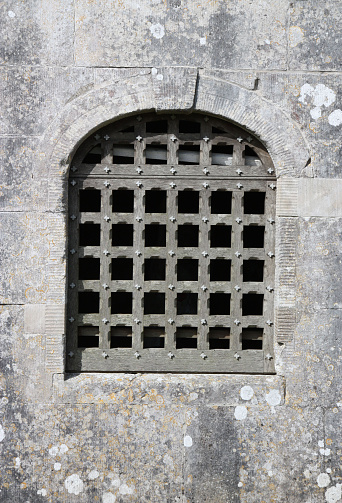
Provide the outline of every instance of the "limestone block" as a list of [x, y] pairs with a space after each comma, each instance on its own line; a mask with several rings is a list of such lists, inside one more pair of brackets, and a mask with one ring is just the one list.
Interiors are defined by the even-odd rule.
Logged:
[[66, 103], [87, 92], [93, 85], [93, 71], [82, 68], [61, 68], [27, 67], [15, 66], [0, 68], [0, 95], [4, 104], [2, 111], [2, 117], [0, 123], [0, 134], [39, 135], [43, 133], [56, 115]]
[[295, 70], [317, 70], [324, 71], [341, 70], [341, 63], [342, 65], [340, 46], [341, 34], [341, 7], [339, 1], [321, 2], [317, 2], [314, 0], [307, 0], [293, 2], [290, 12], [289, 43], [290, 69]]
[[153, 3], [153, 10], [149, 0], [144, 0], [137, 3], [118, 4], [115, 0], [91, 2], [83, 0], [76, 3], [76, 61], [77, 65], [96, 66], [136, 67], [141, 66], [192, 66], [222, 68], [250, 68], [285, 69], [287, 6], [282, 0], [276, 0], [269, 4], [266, 9], [263, 0], [251, 2], [247, 0], [228, 2], [221, 0], [202, 5], [192, 0], [182, 4], [177, 0], [166, 3], [157, 1]]
[[2, 31], [2, 40], [0, 46], [0, 58], [1, 64], [24, 64], [67, 65], [73, 62], [73, 34], [74, 30], [73, 11], [73, 0], [52, 0], [48, 2], [41, 0], [35, 0], [28, 2], [4, 2], [1, 7]]
[[25, 334], [45, 334], [45, 304], [26, 304], [24, 308], [24, 330]]
[[342, 179], [333, 179], [313, 178], [311, 179], [305, 179], [300, 181], [300, 195], [298, 199], [298, 210], [300, 216], [307, 217], [342, 217]]
[[40, 164], [39, 139], [31, 137], [22, 138], [16, 137], [0, 137], [0, 211], [14, 211], [18, 212], [35, 211], [44, 211], [47, 207], [48, 166]]

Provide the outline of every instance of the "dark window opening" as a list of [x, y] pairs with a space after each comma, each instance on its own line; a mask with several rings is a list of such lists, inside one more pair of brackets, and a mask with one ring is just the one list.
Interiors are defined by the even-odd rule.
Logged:
[[211, 214], [231, 214], [232, 197], [232, 193], [228, 191], [217, 191], [211, 193], [211, 200], [210, 198], [211, 206]]
[[95, 326], [85, 326], [87, 325], [78, 327], [77, 344], [77, 348], [82, 348], [99, 347], [99, 327]]
[[252, 225], [250, 226], [244, 226], [243, 231], [243, 248], [264, 248], [264, 242], [265, 226], [258, 226]]
[[90, 258], [86, 257], [88, 258], [80, 258], [79, 261], [79, 279], [82, 280], [96, 280], [100, 279], [100, 259], [98, 258]]
[[261, 282], [263, 281], [264, 271], [264, 261], [262, 260], [244, 260], [243, 263], [243, 281], [246, 282]]
[[149, 133], [156, 133], [160, 134], [167, 133], [168, 127], [168, 121], [166, 120], [157, 120], [159, 121], [154, 121], [146, 122], [146, 132]]
[[151, 258], [149, 259], [145, 259], [144, 266], [144, 279], [147, 280], [165, 280], [166, 259], [155, 258]]
[[243, 294], [242, 297], [242, 314], [243, 316], [254, 315], [262, 315], [263, 313], [263, 305], [264, 295], [262, 294], [254, 294], [251, 293], [247, 294]]
[[131, 314], [132, 312], [132, 293], [130, 292], [112, 292], [111, 295], [111, 313], [114, 314]]
[[79, 190], [79, 208], [80, 212], [101, 212], [101, 190], [95, 190], [89, 189], [91, 190]]
[[199, 231], [199, 225], [190, 225], [184, 224], [186, 225], [179, 225], [177, 231], [178, 247], [198, 247]]
[[149, 292], [144, 294], [144, 314], [164, 314], [165, 312], [165, 293]]
[[262, 350], [263, 346], [263, 329], [261, 328], [246, 328], [242, 329], [242, 350], [253, 349]]
[[209, 314], [212, 315], [229, 315], [230, 313], [230, 294], [222, 293], [211, 293], [210, 295], [209, 306]]
[[145, 193], [145, 213], [166, 213], [166, 190], [147, 190]]
[[214, 165], [221, 165], [225, 166], [232, 165], [233, 153], [233, 145], [212, 145], [211, 154], [211, 164]]
[[197, 329], [193, 327], [181, 327], [176, 329], [176, 349], [197, 349]]
[[165, 328], [161, 327], [145, 327], [143, 333], [143, 347], [146, 348], [164, 348], [165, 342]]
[[112, 245], [115, 246], [133, 246], [133, 225], [131, 224], [114, 224], [112, 227]]
[[210, 260], [210, 281], [230, 281], [231, 277], [231, 260], [223, 259], [212, 259], [214, 260]]
[[244, 155], [245, 159], [245, 164], [248, 165], [257, 165], [261, 163], [260, 159], [256, 153], [252, 148], [247, 145], [245, 145]]
[[100, 164], [102, 159], [101, 150], [101, 144], [97, 144], [99, 145], [94, 146], [84, 157], [82, 162], [86, 164]]
[[265, 192], [245, 192], [243, 197], [244, 205], [244, 214], [264, 214], [265, 206]]
[[197, 281], [198, 279], [198, 260], [196, 259], [181, 259], [177, 261], [177, 280], [182, 281]]
[[221, 247], [230, 248], [231, 246], [231, 226], [223, 225], [214, 225], [216, 226], [211, 226], [210, 235], [210, 246], [213, 248]]
[[133, 258], [113, 258], [111, 265], [111, 274], [112, 280], [133, 280]]
[[78, 306], [79, 308], [78, 312], [82, 314], [97, 313], [99, 313], [99, 293], [97, 292], [91, 292], [85, 291], [87, 292], [78, 292]]
[[230, 328], [212, 327], [209, 330], [209, 349], [229, 349], [230, 347]]
[[134, 132], [134, 126], [132, 125], [133, 126], [129, 126], [124, 129], [120, 130], [119, 133], [127, 133]]
[[167, 164], [167, 145], [148, 145], [145, 152], [146, 154], [146, 164], [153, 164], [151, 165], [159, 164], [157, 165], [163, 164]]
[[115, 326], [111, 328], [111, 337], [110, 348], [132, 348], [132, 327], [128, 326]]
[[177, 294], [177, 313], [178, 315], [189, 314], [197, 314], [198, 294], [194, 293], [184, 292]]
[[79, 225], [79, 246], [100, 246], [100, 240], [101, 228], [100, 224], [87, 223]]
[[113, 145], [113, 164], [134, 164], [134, 145], [126, 144], [117, 144]]
[[178, 164], [181, 165], [197, 165], [199, 164], [200, 156], [200, 146], [198, 145], [189, 145], [185, 144], [187, 145], [179, 145], [178, 154]]
[[145, 226], [145, 246], [148, 247], [166, 247], [166, 225], [150, 224]]
[[186, 190], [178, 192], [178, 213], [187, 214], [199, 214], [199, 192], [190, 190]]
[[201, 123], [199, 122], [184, 120], [180, 120], [179, 123], [179, 132], [182, 133], [200, 133], [201, 129]]
[[133, 213], [134, 209], [134, 190], [114, 190], [112, 193], [112, 208], [113, 212], [126, 213]]

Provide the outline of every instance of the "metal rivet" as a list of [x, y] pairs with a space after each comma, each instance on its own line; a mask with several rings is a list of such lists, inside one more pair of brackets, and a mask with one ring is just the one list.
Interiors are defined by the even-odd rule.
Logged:
[[276, 185], [272, 183], [268, 186], [273, 190], [276, 188]]
[[170, 185], [171, 188], [175, 188], [176, 186], [177, 185], [173, 182], [171, 182]]
[[139, 123], [142, 119], [142, 118], [140, 115], [136, 117], [137, 121], [139, 121]]
[[203, 250], [202, 255], [203, 257], [207, 257], [209, 255], [208, 252], [204, 251]]
[[77, 167], [73, 166], [72, 165], [71, 170], [73, 172], [75, 172], [79, 169]]
[[275, 289], [271, 286], [267, 286], [266, 289], [270, 292], [271, 292]]
[[234, 356], [235, 359], [238, 360], [242, 357], [237, 353], [235, 353]]
[[235, 254], [236, 257], [240, 257], [241, 255], [242, 254], [238, 251], [236, 251]]
[[107, 142], [110, 138], [108, 135], [105, 135], [104, 138]]
[[174, 290], [175, 288], [176, 287], [172, 284], [169, 284], [168, 287], [170, 290]]
[[175, 168], [173, 166], [170, 170], [170, 171], [173, 175], [177, 172]]
[[68, 355], [71, 359], [74, 355], [74, 354], [71, 350], [68, 354]]
[[103, 284], [102, 285], [104, 289], [108, 289], [110, 287], [105, 283]]
[[204, 292], [208, 289], [207, 286], [203, 285], [202, 284], [201, 288], [203, 291]]
[[70, 218], [70, 219], [74, 221], [77, 217], [75, 215], [71, 215]]
[[108, 256], [109, 255], [109, 251], [105, 249], [103, 252], [104, 255]]
[[170, 351], [167, 356], [171, 359], [174, 358], [175, 355]]
[[67, 320], [71, 323], [72, 323], [76, 320], [72, 317], [71, 317]]
[[242, 221], [242, 219], [238, 217], [235, 219], [238, 224], [240, 224]]
[[206, 142], [210, 141], [209, 140], [209, 137], [206, 136], [202, 139]]
[[236, 170], [236, 172], [239, 176], [240, 175], [244, 172], [239, 168]]
[[272, 224], [276, 221], [272, 218], [268, 218], [267, 221]]
[[141, 285], [137, 284], [136, 283], [135, 287], [138, 291], [139, 290], [142, 288]]
[[236, 186], [239, 190], [240, 189], [244, 186], [240, 183], [237, 183]]
[[141, 222], [142, 221], [142, 217], [141, 216], [137, 216], [136, 219], [136, 221]]
[[110, 321], [108, 319], [104, 318], [103, 317], [102, 321], [105, 325], [106, 324]]
[[253, 140], [254, 139], [250, 136], [249, 136], [246, 138], [249, 143], [251, 143]]
[[142, 182], [141, 181], [137, 181], [136, 183], [137, 187], [140, 187], [138, 188], [142, 187]]
[[74, 186], [78, 183], [74, 180], [73, 180], [70, 182], [72, 186]]
[[77, 286], [73, 283], [72, 283], [69, 285], [71, 289], [73, 289]]
[[105, 181], [104, 184], [104, 186], [109, 187], [110, 185], [111, 184], [107, 181]]
[[171, 326], [174, 322], [175, 321], [171, 318], [170, 319], [169, 317], [168, 322]]
[[207, 325], [207, 320], [205, 319], [201, 319], [201, 325]]
[[206, 359], [207, 357], [207, 355], [206, 354], [202, 352], [200, 355], [200, 356], [202, 359]]
[[175, 118], [177, 117], [173, 114], [169, 117], [173, 120], [177, 119]]
[[134, 356], [138, 359], [142, 356], [140, 354], [137, 350], [134, 354]]
[[106, 167], [105, 165], [104, 170], [107, 174], [110, 172], [110, 168], [107, 166]]
[[241, 287], [237, 285], [233, 288], [237, 291], [237, 292], [241, 290]]
[[70, 250], [70, 252], [72, 255], [76, 253], [76, 251], [74, 248]]
[[109, 355], [104, 351], [103, 350], [102, 355], [105, 359], [109, 357]]
[[209, 117], [207, 116], [205, 116], [204, 119], [205, 122], [208, 122], [209, 121]]
[[174, 256], [175, 254], [176, 253], [172, 250], [171, 250], [167, 253], [171, 256]]
[[171, 135], [170, 137], [171, 141], [175, 142], [176, 140], [177, 142], [177, 139], [175, 135]]
[[240, 144], [243, 140], [243, 138], [239, 136], [237, 139], [237, 140]]
[[143, 136], [138, 135], [136, 138], [136, 140], [140, 142], [143, 138], [141, 137]]
[[271, 258], [275, 256], [273, 252], [268, 252], [267, 255]]
[[142, 252], [138, 250], [136, 250], [135, 253], [138, 257], [142, 255]]
[[209, 184], [205, 182], [205, 183], [202, 184], [204, 188], [209, 188]]
[[207, 175], [210, 173], [208, 169], [206, 168], [204, 168], [203, 171], [204, 174]]
[[203, 218], [202, 216], [202, 220], [205, 224], [206, 223], [210, 220], [208, 218], [204, 216]]
[[104, 215], [104, 219], [107, 223], [110, 219], [110, 217], [106, 215], [105, 217]]
[[272, 321], [268, 319], [266, 322], [268, 326], [270, 326], [274, 323]]
[[144, 171], [139, 167], [137, 167], [136, 170], [138, 174], [140, 174]]
[[172, 222], [175, 222], [176, 220], [177, 219], [173, 216], [172, 216], [168, 219]]
[[269, 353], [267, 353], [265, 357], [268, 361], [269, 360], [273, 359], [272, 355]]
[[271, 174], [275, 171], [271, 168], [268, 168], [267, 171], [270, 175]]
[[137, 318], [135, 318], [134, 321], [136, 324], [140, 324], [140, 320]]
[[237, 327], [241, 322], [239, 321], [241, 320], [236, 319], [235, 318], [234, 323]]
[[97, 140], [98, 140], [102, 137], [98, 134], [97, 134], [93, 137]]

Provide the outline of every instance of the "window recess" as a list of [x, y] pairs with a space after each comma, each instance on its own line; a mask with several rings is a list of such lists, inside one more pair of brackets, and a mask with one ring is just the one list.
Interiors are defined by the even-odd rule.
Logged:
[[273, 343], [275, 208], [276, 181], [272, 162], [263, 145], [249, 133], [224, 121], [199, 115], [156, 115], [151, 113], [113, 122], [90, 136], [74, 155], [69, 182], [69, 206], [67, 334], [66, 368], [70, 372], [167, 372], [274, 373]]

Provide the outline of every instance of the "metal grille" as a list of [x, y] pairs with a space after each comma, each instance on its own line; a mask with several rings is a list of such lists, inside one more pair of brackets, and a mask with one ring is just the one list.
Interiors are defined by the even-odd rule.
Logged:
[[199, 115], [177, 116], [148, 114], [129, 118], [102, 128], [85, 141], [74, 157], [69, 183], [69, 241], [67, 371], [222, 372], [273, 372], [273, 334], [275, 179], [273, 166], [267, 151], [257, 139], [239, 128], [223, 121]]

